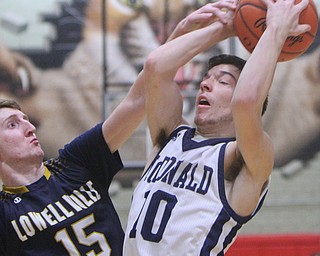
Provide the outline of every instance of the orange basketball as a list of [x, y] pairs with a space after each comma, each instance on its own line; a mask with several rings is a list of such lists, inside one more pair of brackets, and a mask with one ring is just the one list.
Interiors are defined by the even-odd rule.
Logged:
[[[251, 53], [255, 47], [259, 39], [266, 28], [266, 16], [267, 8], [261, 0], [240, 0], [235, 13], [235, 30], [238, 37], [245, 48]], [[316, 7], [313, 0], [309, 0], [309, 5], [301, 12], [299, 19], [299, 24], [308, 24], [311, 26], [311, 30], [297, 36], [289, 36], [286, 40], [282, 50], [278, 61], [281, 62], [291, 60], [301, 55], [307, 50], [314, 40], [318, 30], [318, 15]], [[296, 5], [302, 0], [295, 0]]]

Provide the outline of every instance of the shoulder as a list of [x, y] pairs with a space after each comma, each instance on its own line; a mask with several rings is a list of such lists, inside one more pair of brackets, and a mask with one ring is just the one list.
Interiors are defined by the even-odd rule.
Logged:
[[66, 154], [66, 152], [73, 152], [73, 154], [81, 152], [87, 152], [89, 153], [93, 151], [97, 151], [98, 147], [100, 149], [105, 147], [106, 145], [102, 132], [102, 123], [100, 123], [88, 130], [83, 133], [75, 138], [69, 143], [65, 145], [64, 145], [63, 149], [59, 149], [59, 154], [62, 155]]

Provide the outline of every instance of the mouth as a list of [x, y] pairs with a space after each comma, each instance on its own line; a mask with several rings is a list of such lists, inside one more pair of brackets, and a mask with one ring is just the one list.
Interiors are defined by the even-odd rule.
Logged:
[[33, 138], [35, 139], [32, 139], [30, 143], [33, 144], [34, 144], [38, 145], [39, 143], [38, 139], [37, 138]]
[[202, 97], [203, 98], [199, 98], [198, 105], [201, 106], [210, 106], [210, 104], [206, 98]]

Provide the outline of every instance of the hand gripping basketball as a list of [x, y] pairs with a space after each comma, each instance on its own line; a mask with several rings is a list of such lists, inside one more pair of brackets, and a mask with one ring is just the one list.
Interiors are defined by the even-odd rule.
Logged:
[[[238, 37], [245, 48], [251, 53], [257, 44], [264, 31], [266, 28], [266, 18], [267, 8], [261, 0], [240, 0], [235, 13], [235, 30]], [[288, 61], [293, 59], [303, 54], [310, 46], [314, 40], [318, 30], [318, 23], [319, 23], [317, 10], [313, 0], [309, 0], [309, 5], [301, 13], [299, 19], [299, 24], [308, 24], [311, 26], [311, 30], [305, 33], [295, 36], [289, 36], [286, 40], [279, 57], [279, 62]], [[295, 4], [299, 3], [302, 0], [296, 0]]]

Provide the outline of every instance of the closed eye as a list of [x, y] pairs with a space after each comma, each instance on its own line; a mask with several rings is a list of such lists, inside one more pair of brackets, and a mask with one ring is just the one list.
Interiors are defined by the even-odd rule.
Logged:
[[231, 84], [225, 81], [221, 81], [223, 80], [219, 81], [219, 83], [226, 85], [227, 85]]

